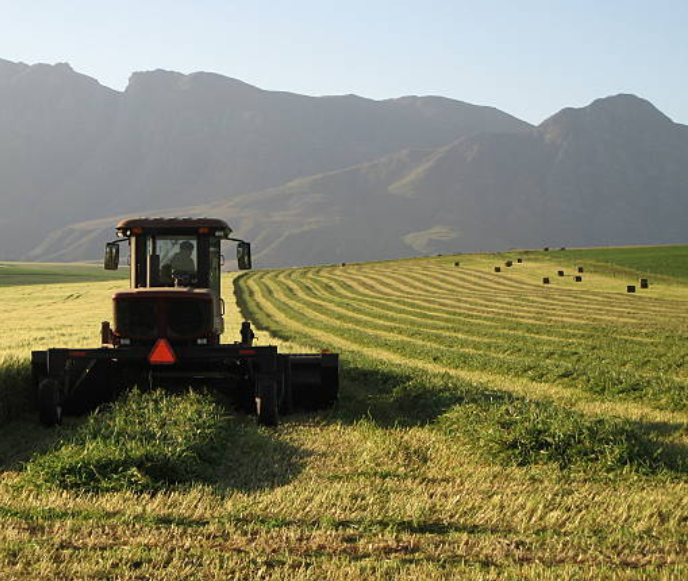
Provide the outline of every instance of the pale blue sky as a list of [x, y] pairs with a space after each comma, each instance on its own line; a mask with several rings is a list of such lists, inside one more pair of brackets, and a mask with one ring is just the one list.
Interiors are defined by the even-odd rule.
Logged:
[[595, 98], [621, 92], [632, 92], [648, 99], [676, 121], [688, 123], [688, 0], [548, 0], [438, 0], [423, 2], [380, 0], [337, 2], [302, 0], [256, 0], [249, 2], [210, 0], [124, 0], [105, 2], [98, 0], [0, 0], [0, 58], [26, 62], [68, 62], [78, 71], [96, 78], [103, 84], [123, 91], [130, 72], [160, 68], [188, 72], [203, 70], [228, 75], [263, 88], [315, 95], [353, 93], [377, 99], [412, 94], [436, 94], [474, 103], [495, 106], [535, 124], [566, 106], [583, 106]]

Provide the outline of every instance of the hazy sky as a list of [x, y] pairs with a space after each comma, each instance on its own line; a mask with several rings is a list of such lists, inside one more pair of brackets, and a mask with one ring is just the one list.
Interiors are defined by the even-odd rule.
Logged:
[[213, 71], [265, 88], [315, 95], [353, 93], [372, 98], [435, 94], [475, 103], [495, 106], [535, 124], [565, 106], [583, 106], [595, 98], [621, 92], [632, 92], [648, 99], [676, 121], [688, 123], [688, 0], [449, 0], [349, 0], [345, 2], [290, 0], [222, 0], [122, 0], [105, 2], [97, 0], [0, 0], [0, 58], [26, 62], [68, 62], [78, 71], [98, 79], [103, 84], [123, 91], [130, 72], [160, 68], [184, 72]]

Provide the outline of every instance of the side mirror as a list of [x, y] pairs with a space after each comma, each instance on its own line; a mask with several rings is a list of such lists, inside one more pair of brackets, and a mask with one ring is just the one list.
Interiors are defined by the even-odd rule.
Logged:
[[237, 250], [237, 258], [238, 268], [241, 270], [248, 270], [252, 268], [251, 253], [251, 245], [247, 242], [242, 241], [238, 243]]
[[104, 261], [104, 268], [107, 270], [117, 270], [119, 265], [119, 243], [107, 243], [106, 245]]

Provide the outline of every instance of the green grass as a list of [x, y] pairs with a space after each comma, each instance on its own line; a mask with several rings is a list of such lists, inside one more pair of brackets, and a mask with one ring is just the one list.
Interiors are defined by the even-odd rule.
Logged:
[[551, 404], [502, 397], [490, 400], [488, 405], [482, 400], [456, 406], [442, 418], [441, 425], [452, 434], [468, 432], [479, 451], [489, 459], [495, 458], [521, 466], [553, 463], [563, 470], [596, 467], [603, 471], [636, 471], [649, 474], [659, 471], [674, 471], [685, 472], [685, 462], [672, 458], [663, 459], [661, 446], [649, 439], [628, 421], [588, 417]]
[[579, 263], [609, 270], [611, 266], [623, 270], [636, 272], [647, 275], [657, 275], [671, 277], [682, 280], [688, 280], [688, 245], [627, 247], [609, 248], [569, 249], [562, 251], [554, 249], [547, 253], [541, 252], [537, 253], [542, 259], [546, 256], [553, 260]]
[[[461, 323], [457, 312], [438, 303], [435, 297], [423, 298], [424, 322], [410, 329], [402, 315], [403, 309], [417, 304], [401, 299], [395, 300], [394, 306], [373, 317], [371, 307], [379, 308], [376, 297], [370, 301], [362, 294], [318, 280], [306, 280], [287, 275], [279, 279], [257, 274], [253, 276], [265, 297], [282, 312], [297, 318], [307, 319], [311, 328], [330, 333], [359, 345], [371, 348], [382, 345], [391, 353], [448, 368], [459, 368], [562, 384], [614, 399], [640, 400], [664, 409], [686, 409], [688, 402], [688, 383], [685, 377], [686, 358], [681, 334], [662, 338], [658, 344], [617, 339], [613, 326], [596, 326], [589, 330], [590, 341], [569, 340], [564, 344], [551, 342], [551, 337], [533, 338], [524, 334], [538, 324], [515, 324], [506, 322], [499, 328], [486, 330], [472, 320]], [[507, 339], [498, 336], [503, 328], [523, 333], [516, 342], [514, 336]], [[477, 341], [451, 334], [452, 330], [463, 332], [475, 330]], [[446, 323], [448, 335], [439, 336], [432, 326]], [[263, 307], [255, 300], [246, 306], [248, 311], [258, 313]], [[431, 292], [436, 283], [425, 280], [422, 285]], [[373, 281], [376, 275], [371, 272], [366, 280]], [[413, 276], [406, 276], [407, 285], [411, 283]], [[436, 303], [441, 310], [430, 312]], [[495, 339], [494, 344], [482, 341], [491, 338]], [[500, 299], [494, 298], [488, 302], [494, 304]], [[386, 275], [389, 283], [394, 275]], [[363, 321], [361, 313], [369, 313]], [[382, 342], [379, 334], [386, 334]]]
[[[667, 276], [633, 297], [625, 294], [626, 279], [637, 280], [635, 267], [598, 263], [579, 285], [566, 276], [543, 288], [541, 278], [571, 267], [567, 252], [526, 255], [526, 262], [496, 275], [493, 266], [515, 255], [480, 255], [254, 272], [225, 280], [228, 303], [234, 289], [242, 314], [228, 307], [229, 342], [245, 317], [255, 322], [258, 345], [278, 343], [280, 351], [308, 352], [328, 348], [341, 354], [341, 398], [334, 410], [288, 417], [277, 430], [267, 430], [206, 394], [193, 392], [134, 394], [88, 418], [68, 418], [62, 429], [46, 430], [29, 413], [0, 428], [0, 577], [12, 579], [199, 579], [254, 578], [282, 580], [496, 579], [682, 579], [688, 576], [687, 488], [688, 423], [686, 338], [688, 334], [688, 285]], [[0, 318], [8, 332], [0, 339], [0, 357], [24, 362], [32, 347], [95, 345], [100, 321], [109, 317], [111, 295], [121, 282], [0, 287]]]
[[102, 492], [118, 490], [149, 492], [161, 490], [171, 485], [200, 480], [209, 475], [212, 464], [216, 463], [226, 442], [221, 436], [226, 423], [222, 409], [206, 395], [190, 392], [178, 395], [169, 395], [161, 391], [144, 394], [134, 391], [121, 400], [89, 416], [87, 420], [47, 453], [41, 453], [28, 463], [22, 482], [38, 488], [53, 487], [90, 492]]
[[[439, 374], [382, 371], [373, 361], [345, 360], [343, 379], [350, 395], [337, 411], [336, 417], [343, 419], [365, 416], [380, 425], [437, 425], [442, 432], [461, 439], [488, 461], [495, 461], [522, 466], [551, 464], [563, 471], [582, 470], [589, 475], [620, 471], [642, 474], [685, 474], [688, 467], [685, 451], [664, 450], [658, 431], [621, 418], [593, 418], [550, 402], [527, 400], [502, 391], [486, 390], [480, 386]], [[362, 398], [350, 397], [358, 392]]]
[[88, 264], [34, 263], [0, 262], [0, 286], [17, 286], [33, 284], [79, 283], [112, 280], [126, 280], [129, 276], [128, 266], [116, 271], [105, 271], [101, 264]]
[[[281, 286], [273, 279], [270, 284], [262, 285], [260, 299], [254, 294], [242, 294], [241, 303], [245, 311], [255, 313], [259, 323], [268, 324], [269, 318], [260, 316], [268, 303], [287, 316], [308, 321], [309, 329], [335, 336], [360, 347], [361, 353], [344, 356], [344, 377], [370, 396], [378, 385], [394, 385], [393, 398], [383, 397], [377, 411], [357, 409], [359, 414], [366, 411], [375, 419], [381, 410], [397, 423], [415, 419], [429, 421], [440, 418], [443, 425], [470, 440], [477, 450], [488, 448], [494, 457], [506, 458], [520, 465], [544, 463], [554, 463], [560, 468], [597, 463], [602, 470], [630, 469], [643, 471], [684, 470], [683, 465], [674, 458], [666, 460], [660, 458], [661, 446], [647, 437], [643, 430], [627, 422], [604, 418], [590, 419], [579, 413], [548, 402], [534, 402], [515, 397], [507, 392], [456, 379], [441, 373], [375, 373], [373, 364], [363, 353], [383, 347], [387, 353], [444, 369], [460, 368], [555, 382], [565, 379], [567, 384], [573, 380], [578, 387], [617, 399], [633, 390], [633, 397], [661, 406], [668, 394], [649, 390], [647, 384], [651, 378], [632, 388], [622, 373], [606, 378], [593, 360], [591, 365], [576, 373], [551, 361], [555, 354], [548, 352], [549, 357], [533, 355], [524, 360], [513, 358], [500, 362], [478, 353], [458, 354], [446, 341], [441, 345], [414, 329], [411, 345], [403, 339], [410, 334], [408, 327], [392, 326], [399, 338], [375, 336], [375, 330], [389, 334], [393, 313], [386, 315], [384, 328], [368, 322], [363, 326], [356, 326], [356, 316], [347, 317], [307, 298], [323, 296], [325, 290], [312, 280], [302, 286], [295, 285], [283, 296], [274, 291]], [[677, 386], [674, 407], [686, 408], [685, 390]], [[401, 411], [399, 401], [410, 401], [411, 417]], [[282, 327], [279, 332], [287, 338], [298, 340], [298, 331], [291, 334]], [[288, 296], [299, 304], [297, 309], [284, 299]], [[338, 304], [330, 287], [329, 303]], [[598, 361], [611, 355], [594, 353]], [[243, 277], [262, 279], [264, 275], [256, 274]], [[437, 405], [435, 414], [423, 415]], [[339, 414], [349, 413], [345, 406]], [[365, 405], [373, 405], [369, 396]], [[317, 305], [317, 311], [311, 310], [313, 304]]]
[[31, 371], [29, 361], [23, 358], [13, 357], [0, 358], [0, 425], [28, 410], [34, 406], [34, 391], [31, 381]]

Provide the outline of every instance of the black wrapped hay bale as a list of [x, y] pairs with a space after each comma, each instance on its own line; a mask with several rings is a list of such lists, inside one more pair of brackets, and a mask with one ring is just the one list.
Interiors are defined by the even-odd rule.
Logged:
[[542, 280], [543, 284], [550, 284], [550, 280], [549, 277], [544, 277]]
[[643, 289], [648, 289], [649, 287], [649, 283], [648, 279], [644, 278], [642, 279], [640, 279], [640, 288]]
[[494, 272], [498, 273], [501, 272], [501, 267], [497, 266], [494, 267]]
[[634, 285], [628, 285], [627, 288], [627, 293], [635, 293], [636, 291], [636, 286]]
[[558, 270], [560, 271], [557, 271], [558, 276], [562, 277], [565, 276], [565, 272], [562, 270]]
[[584, 272], [584, 268], [580, 266], [577, 268], [577, 272], [579, 273], [583, 273]]
[[582, 276], [575, 276], [575, 282], [582, 282]]

